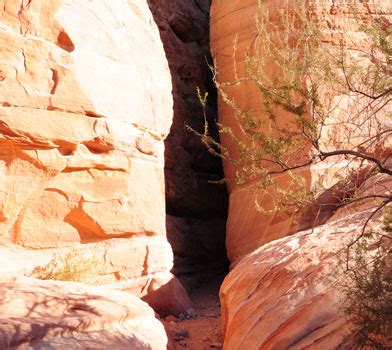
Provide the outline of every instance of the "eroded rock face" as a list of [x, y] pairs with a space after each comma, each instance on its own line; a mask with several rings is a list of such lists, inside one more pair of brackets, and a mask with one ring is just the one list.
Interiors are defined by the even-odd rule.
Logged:
[[174, 118], [170, 133], [165, 142], [165, 172], [167, 219], [167, 233], [174, 252], [174, 273], [189, 286], [193, 285], [217, 273], [225, 271], [227, 264], [225, 246], [225, 228], [227, 205], [227, 195], [225, 186], [212, 183], [223, 178], [220, 159], [212, 156], [201, 142], [200, 137], [187, 130], [187, 125], [202, 133], [204, 129], [204, 118], [202, 109], [196, 93], [197, 86], [202, 92], [208, 92], [209, 96], [206, 113], [211, 133], [217, 136], [216, 127], [216, 92], [212, 84], [211, 75], [207, 62], [210, 62], [209, 35], [209, 16], [210, 0], [148, 0], [149, 4], [155, 20], [158, 25], [172, 76], [174, 104]]
[[357, 349], [351, 335], [351, 325], [342, 310], [344, 295], [337, 286], [339, 265], [337, 254], [341, 250], [359, 234], [361, 225], [364, 221], [363, 215], [351, 215], [319, 227], [314, 230], [305, 231], [267, 244], [242, 259], [226, 278], [221, 289], [222, 318], [225, 337], [224, 348], [232, 350], [241, 349], [338, 349]]
[[170, 345], [163, 326], [155, 317], [154, 312], [146, 303], [128, 293], [97, 287], [93, 287], [77, 283], [40, 281], [26, 278], [22, 278], [14, 280], [0, 280], [0, 348], [5, 349], [65, 349], [111, 348], [120, 349], [169, 349]]
[[[301, 218], [285, 215], [275, 210], [273, 188], [268, 193], [257, 188], [257, 177], [241, 183], [235, 183], [237, 168], [234, 162], [224, 162], [225, 175], [229, 180], [230, 200], [226, 243], [229, 260], [234, 264], [247, 254], [269, 242], [310, 227], [321, 217], [330, 217], [331, 213], [326, 210], [319, 215], [316, 208], [313, 215], [305, 215]], [[255, 16], [257, 11], [258, 0], [238, 1], [213, 0], [211, 12], [211, 44], [212, 52], [217, 64], [217, 80], [222, 83], [234, 82], [236, 73], [239, 79], [246, 77], [245, 58], [246, 54], [259, 49], [255, 43], [257, 38], [262, 41], [261, 35], [257, 36]], [[328, 117], [331, 125], [323, 129], [320, 141], [323, 149], [338, 149], [351, 146], [350, 142], [358, 145], [372, 128], [365, 119], [357, 123], [362, 127], [341, 127], [342, 124], [350, 124], [354, 115], [361, 114], [363, 107], [360, 97], [346, 97], [327, 90], [324, 86], [320, 96], [325, 97], [325, 103], [338, 106]], [[310, 1], [308, 6], [313, 6], [315, 16], [319, 19], [323, 40], [322, 44], [326, 47], [338, 46], [339, 32], [343, 30], [351, 36], [353, 46], [345, 49], [349, 50], [358, 45], [367, 45], [362, 35], [354, 33], [358, 27], [351, 5], [345, 2], [328, 2]], [[224, 88], [225, 93], [242, 108], [257, 113], [262, 107], [263, 95], [254, 82], [248, 80], [235, 85]], [[324, 177], [323, 181], [329, 189], [334, 183], [334, 177], [339, 166], [334, 164], [349, 164], [345, 159], [335, 158], [330, 163], [326, 162], [301, 169], [301, 174], [309, 189], [319, 180], [320, 174]], [[219, 98], [219, 120], [225, 127], [230, 127], [233, 133], [245, 144], [251, 143], [241, 129], [232, 107]], [[386, 14], [392, 13], [390, 1], [377, 1], [370, 3], [358, 3], [355, 10], [363, 16], [373, 16], [377, 11]], [[296, 1], [267, 0], [263, 2], [261, 12], [269, 13], [272, 21], [276, 20], [278, 12], [296, 5]], [[239, 157], [238, 147], [229, 135], [222, 135], [222, 142], [228, 149], [234, 160]], [[284, 190], [293, 185], [287, 172], [274, 176], [277, 186]], [[293, 116], [282, 110], [276, 110], [277, 121], [289, 129]], [[388, 121], [384, 120], [387, 113], [382, 112], [369, 118], [377, 125], [387, 125]], [[273, 62], [269, 62], [264, 74], [276, 75], [278, 71]], [[255, 204], [256, 199], [267, 213], [257, 210]], [[303, 148], [298, 147], [298, 154], [307, 154], [305, 143]]]
[[[257, 211], [255, 204], [255, 198], [267, 210], [272, 209], [273, 198], [260, 198], [260, 191], [251, 184], [244, 183], [240, 185], [235, 183], [236, 169], [235, 164], [229, 161], [224, 161], [225, 176], [229, 179], [229, 212], [227, 226], [226, 246], [228, 257], [231, 263], [237, 262], [243, 256], [268, 242], [286, 235], [291, 232], [295, 232], [298, 228], [290, 220], [282, 220], [282, 216], [267, 214]], [[237, 74], [241, 77], [246, 75], [244, 60], [246, 52], [256, 36], [257, 31], [255, 21], [255, 16], [258, 1], [250, 0], [245, 2], [234, 0], [229, 2], [222, 0], [213, 0], [211, 11], [211, 44], [212, 54], [216, 61], [218, 74], [217, 79], [221, 82], [232, 82], [235, 78], [234, 64], [236, 64]], [[246, 108], [250, 110], [258, 110], [262, 96], [254, 83], [244, 81], [241, 85], [224, 90], [242, 108]], [[246, 142], [246, 137], [242, 133], [233, 109], [219, 98], [219, 120], [225, 126], [231, 128], [235, 135]], [[228, 135], [222, 135], [222, 143], [227, 148], [234, 159], [239, 157], [239, 153], [235, 144]], [[278, 0], [265, 3], [271, 7], [282, 5]], [[233, 47], [237, 37], [236, 49]]]
[[[251, 349], [357, 349], [351, 333], [351, 325], [343, 311], [344, 294], [339, 286], [339, 268], [344, 250], [361, 232], [362, 227], [372, 208], [366, 203], [360, 206], [331, 211], [323, 225], [307, 230], [313, 223], [308, 217], [302, 228], [294, 219], [285, 217], [280, 213], [271, 216], [257, 211], [255, 205], [256, 187], [251, 184], [236, 185], [232, 181], [229, 187], [230, 199], [226, 241], [228, 254], [232, 269], [222, 285], [220, 294], [224, 337], [224, 350]], [[238, 38], [236, 61], [239, 77], [244, 73], [244, 54], [256, 35], [254, 18], [257, 0], [239, 1], [213, 0], [211, 14], [211, 43], [213, 54], [217, 61], [219, 82], [234, 82], [233, 43], [236, 34]], [[331, 22], [326, 43], [330, 45], [336, 29], [354, 30], [349, 26], [353, 18], [346, 2], [316, 2], [318, 11], [326, 15]], [[254, 85], [245, 83], [240, 86], [229, 87], [226, 92], [242, 107], [255, 111], [260, 105], [260, 93]], [[224, 125], [232, 127], [235, 133], [239, 131], [238, 124], [231, 107], [219, 101], [219, 118]], [[370, 16], [374, 13], [374, 3], [381, 6], [385, 13], [392, 13], [389, 1], [378, 1], [373, 3], [358, 3], [361, 13]], [[381, 183], [380, 188], [371, 188], [373, 180], [361, 184], [361, 194], [376, 193], [387, 194], [386, 189], [390, 189], [390, 183]], [[292, 1], [262, 1], [272, 13], [283, 4], [296, 4]], [[235, 165], [227, 162], [224, 166], [226, 175], [231, 181], [235, 176]], [[305, 177], [311, 184], [320, 168], [308, 168]], [[267, 196], [258, 200], [265, 209], [273, 209], [272, 198]], [[322, 136], [323, 143], [329, 136], [340, 136], [346, 130], [338, 128]], [[234, 145], [229, 138], [222, 138], [223, 144], [232, 150], [231, 156], [237, 156]], [[349, 113], [352, 106], [343, 101], [338, 109]], [[284, 184], [288, 180], [283, 177], [279, 180]], [[284, 120], [285, 115], [281, 113], [278, 117]], [[322, 171], [329, 171], [327, 165]]]
[[145, 0], [97, 0], [85, 2], [74, 0], [48, 0], [28, 1], [5, 1], [0, 10], [0, 167], [0, 243], [4, 245], [45, 250], [44, 255], [56, 248], [93, 252], [102, 262], [104, 269], [101, 279], [106, 283], [127, 280], [140, 281], [135, 287], [135, 294], [142, 295], [150, 283], [171, 279], [172, 251], [166, 239], [165, 221], [164, 140], [172, 123], [173, 105], [170, 73], [158, 30]]
[[[345, 273], [348, 251], [350, 268], [355, 260], [355, 245], [347, 251], [348, 246], [360, 236], [365, 223], [379, 204], [374, 198], [360, 203], [354, 203], [340, 209], [323, 225], [270, 242], [244, 257], [232, 270], [226, 278], [220, 290], [222, 309], [222, 329], [225, 335], [224, 349], [358, 349], [350, 317], [344, 312], [346, 297], [345, 290], [347, 278]], [[386, 194], [392, 185], [389, 176], [378, 176], [366, 181], [362, 187], [364, 196]], [[368, 224], [367, 230], [381, 231], [382, 214], [377, 214]], [[368, 247], [370, 252], [376, 248], [371, 243]], [[388, 239], [382, 244], [389, 244]]]

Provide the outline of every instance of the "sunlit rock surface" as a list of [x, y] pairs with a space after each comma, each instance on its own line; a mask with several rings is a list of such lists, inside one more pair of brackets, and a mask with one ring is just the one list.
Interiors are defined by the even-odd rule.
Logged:
[[347, 345], [350, 333], [350, 325], [341, 311], [341, 297], [333, 283], [333, 273], [336, 267], [336, 251], [343, 248], [343, 244], [354, 238], [359, 224], [352, 216], [339, 222], [310, 231], [303, 231], [292, 236], [271, 242], [242, 259], [226, 278], [221, 290], [222, 313], [225, 336], [224, 349], [317, 349], [335, 349], [342, 345], [344, 349], [354, 349], [355, 347]]
[[[221, 288], [220, 295], [222, 307], [222, 329], [225, 335], [224, 350], [254, 349], [358, 349], [353, 334], [353, 328], [348, 316], [344, 313], [346, 276], [344, 272], [346, 267], [347, 246], [360, 235], [364, 224], [375, 208], [375, 201], [370, 200], [359, 206], [355, 204], [337, 211], [328, 222], [313, 229], [302, 231], [290, 236], [268, 243], [241, 259], [226, 278]], [[391, 186], [391, 181], [384, 181], [375, 186], [371, 180], [364, 188], [364, 194], [385, 193], [385, 189]], [[380, 229], [380, 215], [367, 227], [376, 230]], [[349, 264], [352, 265], [355, 247], [349, 250]]]
[[[252, 183], [234, 184], [236, 165], [227, 161], [224, 165], [225, 174], [229, 181], [229, 215], [227, 225], [226, 245], [232, 270], [226, 278], [220, 292], [224, 338], [223, 348], [228, 350], [255, 349], [357, 349], [351, 334], [351, 326], [343, 311], [344, 294], [339, 287], [339, 255], [360, 233], [363, 225], [370, 212], [368, 207], [352, 207], [348, 210], [333, 210], [325, 215], [323, 225], [307, 230], [313, 223], [313, 217], [305, 217], [303, 222], [279, 213], [272, 215], [257, 211], [255, 204], [257, 189]], [[255, 17], [257, 0], [213, 0], [211, 12], [211, 41], [212, 55], [216, 59], [219, 83], [234, 82], [236, 65], [239, 78], [244, 74], [244, 55], [256, 36]], [[322, 14], [330, 26], [326, 32], [326, 45], [330, 45], [340, 29], [348, 30], [358, 42], [351, 25], [354, 19], [346, 2], [334, 2], [314, 1], [317, 6], [317, 15]], [[260, 107], [261, 95], [257, 88], [250, 83], [243, 83], [225, 90], [243, 109], [256, 110]], [[235, 134], [242, 136], [232, 108], [219, 100], [219, 120], [226, 126], [230, 126]], [[374, 13], [374, 2], [385, 13], [392, 14], [391, 1], [358, 2], [360, 13], [371, 17]], [[332, 142], [346, 131], [337, 124], [322, 137], [322, 142]], [[303, 173], [310, 186], [318, 173], [329, 170], [331, 163], [322, 168], [309, 168]], [[261, 1], [272, 14], [286, 3], [295, 5], [295, 1]], [[339, 113], [348, 115], [357, 107], [354, 99], [351, 104], [342, 103], [338, 109]], [[233, 158], [237, 156], [235, 144], [227, 137], [222, 136], [222, 142], [229, 150]], [[273, 197], [257, 198], [264, 209], [273, 209]], [[383, 184], [370, 192], [385, 191], [390, 188], [390, 184]], [[373, 184], [372, 180], [361, 189], [361, 194], [366, 194]], [[287, 177], [283, 176], [278, 180], [283, 186], [288, 183]], [[234, 40], [237, 35], [236, 54], [233, 58]], [[277, 115], [284, 122], [285, 115]], [[247, 142], [244, 136], [241, 141]]]
[[[242, 257], [266, 243], [312, 226], [318, 214], [305, 216], [300, 219], [277, 212], [270, 214], [274, 209], [274, 194], [263, 192], [255, 185], [257, 177], [251, 181], [239, 184], [235, 183], [237, 168], [233, 161], [224, 161], [225, 175], [228, 179], [230, 196], [227, 226], [226, 246], [230, 262], [234, 264]], [[244, 61], [246, 53], [252, 52], [250, 48], [257, 50], [253, 45], [257, 37], [256, 22], [255, 18], [258, 1], [254, 0], [238, 1], [213, 0], [211, 11], [211, 50], [217, 66], [217, 80], [221, 83], [235, 82], [235, 71], [238, 78], [246, 77]], [[324, 148], [341, 146], [347, 138], [355, 144], [372, 128], [371, 121], [375, 122], [375, 115], [367, 121], [358, 122], [359, 127], [342, 127], [346, 120], [348, 125], [356, 113], [360, 113], [363, 106], [359, 97], [350, 99], [339, 95], [329, 98], [328, 87], [320, 92], [321, 97], [326, 97], [326, 104], [338, 105], [328, 120], [332, 126], [324, 128], [320, 141]], [[341, 31], [348, 33], [354, 50], [356, 45], [366, 45], [362, 35], [356, 35], [358, 24], [350, 4], [343, 2], [310, 1], [309, 6], [313, 6], [315, 15], [320, 19], [324, 46], [338, 45]], [[234, 99], [238, 106], [249, 111], [260, 111], [264, 97], [253, 82], [246, 81], [224, 89], [229, 97]], [[301, 173], [310, 189], [318, 180], [320, 173], [324, 178], [323, 182], [329, 187], [334, 183], [334, 176], [339, 164], [348, 164], [344, 158], [334, 158], [329, 162], [325, 162], [303, 169]], [[247, 137], [242, 133], [232, 107], [218, 99], [219, 121], [226, 127], [231, 127], [234, 134], [243, 142], [248, 142]], [[356, 11], [362, 16], [372, 17], [377, 11], [386, 14], [392, 14], [392, 6], [390, 1], [381, 0], [373, 2], [361, 2], [356, 5]], [[269, 13], [272, 21], [276, 20], [278, 12], [296, 5], [296, 1], [269, 0], [261, 2], [261, 12]], [[238, 148], [229, 135], [222, 135], [222, 144], [227, 148], [234, 159], [239, 156]], [[277, 185], [284, 190], [293, 184], [288, 174], [280, 174], [275, 177]], [[277, 121], [289, 129], [292, 115], [281, 110], [277, 112]], [[384, 120], [387, 115], [386, 111], [378, 113], [376, 123], [390, 123]], [[266, 74], [277, 74], [272, 61], [266, 70]], [[268, 212], [256, 211], [255, 199]], [[328, 217], [329, 213], [319, 215]], [[298, 153], [305, 151], [299, 148]]]
[[150, 282], [159, 290], [159, 281], [170, 281], [173, 261], [172, 250], [166, 239], [165, 219], [164, 140], [171, 126], [173, 111], [172, 87], [169, 69], [158, 30], [145, 0], [98, 0], [90, 1], [64, 0], [2, 1], [0, 11], [0, 243], [6, 246], [41, 250], [44, 257], [57, 249], [85, 251], [101, 260], [104, 272], [99, 277], [105, 283], [127, 280], [135, 281], [134, 294], [144, 296]]

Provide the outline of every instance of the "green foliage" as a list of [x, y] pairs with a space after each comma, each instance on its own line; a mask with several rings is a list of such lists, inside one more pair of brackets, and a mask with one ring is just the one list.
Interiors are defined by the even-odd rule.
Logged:
[[[324, 12], [317, 12], [317, 8], [307, 5], [305, 1], [288, 2], [279, 9], [259, 0], [255, 17], [256, 35], [242, 57], [238, 57], [238, 35], [233, 40], [233, 81], [221, 81], [218, 64], [211, 67], [221, 100], [232, 109], [239, 132], [228, 125], [220, 124], [220, 131], [237, 148], [230, 151], [208, 135], [208, 127], [199, 135], [212, 153], [221, 156], [236, 166], [235, 184], [256, 183], [261, 197], [273, 194], [274, 207], [270, 212], [283, 211], [290, 215], [312, 205], [328, 189], [337, 183], [349, 185], [346, 192], [355, 197], [356, 188], [350, 178], [366, 169], [369, 177], [379, 172], [392, 173], [384, 164], [385, 159], [373, 155], [386, 148], [392, 132], [386, 119], [391, 118], [392, 80], [391, 56], [392, 44], [392, 27], [384, 13], [375, 11], [372, 15], [358, 10], [366, 7], [346, 5], [352, 13], [350, 31], [340, 27], [334, 18]], [[252, 110], [233, 97], [233, 91], [243, 88], [245, 84], [257, 87], [260, 93], [260, 102], [257, 110]], [[333, 163], [333, 172], [319, 172], [318, 178], [312, 178], [312, 187], [304, 174], [310, 166], [316, 167], [323, 162]], [[287, 174], [290, 180], [282, 186], [278, 180], [281, 174]], [[348, 203], [348, 195], [335, 199], [342, 205]], [[329, 28], [334, 29], [334, 36], [330, 35]], [[199, 98], [203, 106], [203, 98], [199, 92]], [[244, 62], [240, 69], [237, 62]]]
[[68, 281], [97, 284], [97, 276], [103, 271], [99, 260], [95, 257], [88, 257], [82, 254], [82, 252], [74, 250], [67, 253], [67, 254], [54, 257], [48, 264], [37, 268], [33, 271], [33, 275], [37, 278], [44, 280], [51, 280]]
[[353, 323], [354, 327], [353, 332], [356, 336], [356, 340], [360, 349], [390, 349], [392, 345], [392, 249], [391, 242], [392, 238], [391, 234], [392, 219], [390, 207], [384, 215], [384, 230], [381, 232], [370, 231], [356, 244], [356, 248], [352, 263], [352, 268], [347, 271], [344, 289], [347, 297], [345, 310]]

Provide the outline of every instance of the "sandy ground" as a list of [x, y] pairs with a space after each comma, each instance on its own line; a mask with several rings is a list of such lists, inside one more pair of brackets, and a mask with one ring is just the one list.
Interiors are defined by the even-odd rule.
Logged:
[[164, 324], [169, 336], [173, 341], [175, 350], [202, 350], [221, 349], [223, 340], [221, 332], [220, 317], [219, 288], [224, 278], [220, 277], [215, 280], [207, 283], [203, 285], [192, 293], [191, 297], [194, 303], [194, 310], [187, 310], [190, 311], [187, 315], [180, 315], [179, 319], [172, 316], [165, 317]]

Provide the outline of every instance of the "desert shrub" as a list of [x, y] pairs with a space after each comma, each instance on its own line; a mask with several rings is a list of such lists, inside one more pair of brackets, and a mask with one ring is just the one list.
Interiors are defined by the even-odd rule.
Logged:
[[350, 268], [345, 273], [346, 278], [343, 286], [346, 296], [345, 311], [353, 324], [353, 332], [355, 335], [358, 346], [362, 349], [392, 349], [392, 239], [391, 232], [392, 218], [389, 211], [384, 217], [384, 230], [380, 231], [373, 231], [366, 233], [356, 245], [353, 255]]
[[102, 267], [99, 261], [95, 256], [89, 257], [76, 250], [72, 250], [64, 255], [57, 255], [47, 264], [36, 268], [33, 272], [34, 277], [44, 280], [51, 280], [68, 281], [97, 284], [97, 277], [102, 271]]
[[[222, 105], [227, 105], [232, 110], [235, 127], [219, 123], [220, 135], [231, 143], [231, 149], [216, 141], [209, 132], [205, 114], [205, 127], [203, 132], [191, 131], [199, 135], [210, 151], [235, 165], [234, 183], [242, 184], [255, 183], [261, 198], [273, 192], [273, 207], [269, 213], [286, 211], [290, 214], [303, 211], [306, 207], [317, 205], [322, 209], [336, 204], [335, 208], [363, 198], [358, 195], [360, 184], [367, 179], [381, 173], [391, 176], [392, 172], [387, 163], [390, 158], [390, 145], [392, 130], [390, 126], [392, 94], [392, 27], [389, 17], [374, 4], [370, 14], [362, 2], [344, 3], [342, 12], [350, 11], [351, 28], [347, 28], [318, 7], [316, 2], [309, 4], [303, 0], [282, 2], [277, 9], [273, 1], [259, 0], [255, 16], [256, 33], [248, 48], [242, 53], [238, 51], [238, 35], [233, 38], [233, 79], [229, 81], [222, 80], [217, 60], [211, 68]], [[252, 109], [247, 104], [237, 100], [234, 91], [254, 85], [259, 91], [259, 105]], [[314, 172], [311, 186], [301, 170], [320, 166], [324, 171]], [[333, 203], [318, 202], [326, 191], [335, 190]], [[205, 108], [207, 95], [197, 90], [200, 103]], [[279, 181], [283, 173], [289, 180], [280, 186]], [[372, 196], [390, 201], [390, 196]], [[265, 210], [262, 206], [255, 199], [259, 210]], [[332, 27], [334, 35], [329, 34]]]

